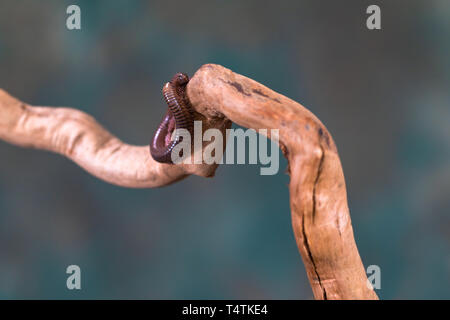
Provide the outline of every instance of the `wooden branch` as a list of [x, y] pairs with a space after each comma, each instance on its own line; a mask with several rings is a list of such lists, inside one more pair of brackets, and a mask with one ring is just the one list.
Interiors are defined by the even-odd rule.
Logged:
[[[188, 83], [187, 92], [193, 108], [201, 115], [204, 129], [218, 128], [224, 132], [230, 125], [230, 120], [242, 126], [254, 129], [279, 129], [281, 149], [289, 162], [292, 221], [296, 240], [316, 299], [377, 299], [377, 294], [367, 285], [367, 278], [354, 239], [347, 202], [345, 182], [339, 157], [333, 139], [322, 123], [309, 111], [298, 103], [265, 87], [257, 82], [217, 65], [208, 64], [201, 67]], [[0, 138], [16, 145], [45, 149], [60, 153], [73, 160], [92, 174], [106, 181], [128, 187], [153, 187], [165, 185], [181, 179], [190, 174], [212, 176], [217, 167], [213, 165], [168, 165], [154, 162], [149, 155], [148, 147], [138, 147], [125, 144], [107, 132], [89, 116], [77, 110], [32, 107], [18, 101], [0, 90]]]
[[289, 162], [290, 181], [290, 197], [293, 228], [298, 246], [316, 299], [377, 299], [377, 295], [367, 284], [367, 277], [354, 240], [347, 200], [345, 183], [342, 168], [334, 142], [324, 125], [308, 110], [298, 103], [265, 87], [257, 82], [217, 65], [204, 65], [196, 73], [189, 83], [187, 92], [190, 100], [196, 111], [208, 118], [225, 117], [242, 126], [255, 129], [279, 129], [280, 145]]
[[[218, 165], [199, 164], [195, 165], [171, 165], [158, 163], [151, 158], [149, 151], [149, 146], [135, 146], [124, 143], [107, 131], [90, 116], [83, 112], [75, 109], [67, 108], [33, 107], [14, 98], [0, 88], [0, 139], [15, 145], [47, 150], [61, 154], [72, 160], [94, 176], [110, 183], [125, 187], [136, 188], [148, 188], [164, 186], [180, 180], [191, 174], [207, 177], [212, 177]], [[223, 132], [230, 127], [230, 122], [226, 119], [215, 121], [204, 121], [203, 130], [213, 127], [219, 129]]]

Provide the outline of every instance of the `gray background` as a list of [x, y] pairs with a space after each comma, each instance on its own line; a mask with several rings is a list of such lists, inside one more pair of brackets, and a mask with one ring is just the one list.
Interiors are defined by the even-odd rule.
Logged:
[[[217, 63], [256, 80], [304, 104], [322, 120], [335, 138], [343, 164], [355, 236], [365, 266], [379, 264], [382, 275], [380, 297], [386, 299], [449, 299], [450, 251], [450, 125], [450, 1], [385, 1], [257, 1], [47, 1], [3, 0], [0, 4], [0, 87], [30, 104], [75, 107], [86, 111], [127, 143], [147, 144], [165, 109], [161, 94], [162, 85], [178, 70], [192, 75], [203, 63]], [[285, 159], [277, 176], [259, 176], [259, 166], [237, 165], [220, 167], [214, 180], [194, 177], [165, 188], [142, 190], [123, 189], [97, 180], [66, 159], [47, 152], [23, 149], [0, 142], [0, 298], [107, 298], [310, 299], [312, 295], [291, 228]], [[382, 31], [370, 31], [365, 27], [366, 9], [369, 4], [379, 4], [382, 10]], [[67, 291], [65, 268], [72, 263], [82, 268], [82, 291]], [[82, 31], [69, 31], [65, 28], [67, 5], [78, 4], [82, 12]]]

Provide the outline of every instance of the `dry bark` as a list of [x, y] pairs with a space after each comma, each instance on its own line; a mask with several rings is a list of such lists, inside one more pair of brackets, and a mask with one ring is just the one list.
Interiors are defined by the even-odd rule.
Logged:
[[[217, 166], [204, 164], [190, 165], [183, 164], [175, 166], [156, 162], [150, 155], [149, 146], [135, 146], [124, 143], [103, 128], [94, 118], [79, 110], [70, 108], [57, 108], [32, 106], [18, 100], [0, 89], [0, 139], [18, 146], [49, 150], [64, 155], [93, 175], [110, 183], [125, 187], [136, 188], [148, 188], [164, 186], [180, 180], [191, 174], [207, 177], [213, 176]], [[230, 121], [223, 119], [215, 121], [207, 120], [203, 121], [203, 131], [213, 126], [224, 132], [230, 125]]]
[[[334, 141], [324, 125], [308, 110], [298, 103], [273, 91], [259, 83], [218, 65], [206, 64], [199, 69], [188, 84], [187, 93], [193, 107], [203, 121], [203, 129], [217, 128], [224, 132], [230, 125], [230, 120], [244, 127], [255, 129], [279, 129], [280, 146], [289, 163], [292, 222], [296, 240], [316, 299], [377, 299], [375, 292], [368, 286], [366, 274], [355, 243], [347, 202], [345, 182], [341, 165]], [[102, 128], [93, 118], [78, 110], [66, 108], [33, 107], [17, 100], [0, 89], [0, 139], [19, 146], [50, 150], [68, 157], [92, 174], [105, 181], [126, 187], [157, 187], [172, 183], [192, 174], [208, 177], [214, 175], [217, 165], [172, 165], [156, 163], [149, 155], [148, 146], [142, 147], [125, 144]]]

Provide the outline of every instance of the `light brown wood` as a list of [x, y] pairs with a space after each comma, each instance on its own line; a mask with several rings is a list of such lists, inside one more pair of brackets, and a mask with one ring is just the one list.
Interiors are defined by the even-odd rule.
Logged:
[[188, 95], [195, 110], [209, 118], [218, 118], [225, 117], [242, 126], [255, 129], [279, 129], [280, 145], [289, 162], [290, 184], [290, 195], [292, 222], [297, 243], [316, 299], [377, 299], [375, 292], [368, 286], [366, 274], [355, 243], [347, 202], [346, 188], [341, 164], [334, 141], [325, 126], [308, 110], [300, 104], [284, 96], [277, 93], [257, 82], [217, 65], [203, 65], [188, 84]]
[[[230, 125], [230, 120], [244, 127], [255, 129], [279, 129], [281, 149], [289, 161], [291, 214], [294, 234], [316, 299], [377, 299], [375, 292], [368, 286], [366, 274], [355, 243], [347, 202], [345, 182], [341, 164], [334, 141], [324, 125], [308, 110], [298, 103], [273, 91], [259, 83], [218, 65], [206, 64], [199, 69], [188, 84], [187, 93], [193, 107], [202, 116], [204, 130], [217, 127], [224, 132]], [[159, 187], [179, 180], [190, 174], [212, 177], [217, 165], [168, 165], [155, 162], [149, 155], [148, 147], [131, 146], [122, 142], [102, 128], [94, 119], [81, 111], [65, 108], [32, 107], [19, 101], [0, 90], [0, 138], [15, 145], [49, 150], [62, 154], [76, 162], [90, 173], [108, 182], [127, 187]]]
[[[207, 177], [213, 177], [217, 164], [209, 165], [205, 164], [187, 165], [183, 164], [177, 166], [159, 163], [153, 160], [149, 152], [149, 146], [135, 146], [124, 143], [107, 131], [89, 115], [76, 109], [68, 108], [56, 108], [32, 106], [18, 100], [0, 89], [0, 139], [15, 145], [52, 151], [63, 155], [72, 160], [94, 176], [110, 183], [125, 187], [136, 188], [148, 188], [164, 186], [180, 180], [191, 174]], [[213, 126], [224, 132], [230, 125], [229, 120], [224, 119], [217, 121], [204, 121], [203, 130], [207, 130]]]

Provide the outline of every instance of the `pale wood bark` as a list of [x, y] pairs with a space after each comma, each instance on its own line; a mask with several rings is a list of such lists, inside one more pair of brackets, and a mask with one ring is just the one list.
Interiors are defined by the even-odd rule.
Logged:
[[377, 299], [375, 292], [368, 286], [366, 274], [355, 243], [347, 201], [345, 181], [339, 157], [334, 141], [325, 126], [308, 110], [297, 102], [277, 93], [255, 81], [217, 65], [204, 65], [195, 75], [188, 85], [188, 95], [195, 109], [208, 118], [225, 117], [242, 126], [255, 129], [279, 129], [281, 147], [289, 162], [290, 182], [290, 195], [292, 222], [297, 244], [303, 259], [312, 288], [316, 299]]
[[[94, 176], [110, 183], [125, 187], [136, 188], [148, 188], [164, 186], [180, 180], [191, 174], [207, 177], [213, 177], [217, 164], [209, 165], [205, 164], [189, 165], [182, 164], [177, 166], [159, 163], [153, 160], [149, 152], [149, 146], [137, 146], [126, 144], [103, 128], [94, 118], [79, 110], [70, 108], [57, 108], [32, 106], [16, 99], [0, 88], [0, 139], [15, 145], [46, 150], [61, 154], [72, 160]], [[230, 125], [229, 120], [224, 119], [216, 121], [204, 121], [203, 131], [213, 126], [224, 132]]]
[[[294, 234], [316, 299], [377, 299], [375, 292], [368, 286], [366, 274], [355, 243], [347, 202], [345, 182], [341, 164], [334, 141], [325, 126], [308, 110], [300, 104], [268, 88], [257, 82], [218, 65], [206, 64], [199, 69], [188, 84], [187, 93], [193, 107], [202, 119], [204, 130], [217, 127], [224, 132], [230, 125], [230, 120], [244, 127], [255, 129], [279, 129], [281, 149], [289, 161], [291, 214]], [[127, 187], [159, 187], [179, 180], [190, 174], [213, 176], [216, 165], [169, 165], [156, 163], [149, 155], [148, 147], [131, 146], [122, 142], [102, 128], [93, 118], [80, 111], [64, 108], [33, 107], [19, 101], [0, 90], [0, 139], [21, 146], [50, 150], [64, 155], [77, 163], [92, 174], [108, 182]]]

